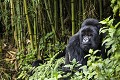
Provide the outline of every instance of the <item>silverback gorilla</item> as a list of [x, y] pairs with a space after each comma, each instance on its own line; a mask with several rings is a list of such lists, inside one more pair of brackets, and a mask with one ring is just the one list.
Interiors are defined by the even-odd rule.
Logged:
[[[76, 60], [79, 64], [86, 65], [87, 63], [88, 58], [87, 57], [85, 58], [86, 55], [89, 54], [89, 49], [98, 50], [102, 50], [95, 55], [100, 56], [102, 56], [103, 60], [104, 59], [108, 56], [105, 53], [105, 47], [103, 46], [101, 46], [103, 37], [103, 34], [99, 34], [100, 26], [99, 21], [95, 19], [90, 18], [85, 20], [84, 21], [81, 26], [81, 29], [74, 35], [70, 38], [68, 44], [66, 48], [65, 60], [65, 64], [70, 64], [70, 63], [73, 59], [77, 59]], [[67, 67], [66, 70], [62, 69], [65, 71], [67, 71]]]

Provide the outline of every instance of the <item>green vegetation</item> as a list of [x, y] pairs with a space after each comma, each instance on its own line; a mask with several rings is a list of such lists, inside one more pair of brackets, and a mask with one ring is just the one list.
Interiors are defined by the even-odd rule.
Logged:
[[[68, 77], [72, 80], [88, 80], [92, 78], [92, 80], [119, 80], [120, 78], [120, 1], [118, 0], [0, 0], [0, 80], [18, 80], [16, 79], [25, 80], [57, 80], [61, 78], [62, 79]], [[88, 65], [86, 66], [82, 66], [83, 72], [79, 72], [73, 69], [76, 68], [74, 67], [81, 66], [77, 64], [76, 60], [73, 60], [73, 65], [67, 65], [65, 66], [70, 66], [72, 71], [76, 73], [73, 74], [69, 73], [68, 74], [64, 74], [61, 69], [62, 69], [61, 66], [64, 62], [64, 58], [56, 59], [54, 58], [58, 54], [62, 52], [65, 47], [70, 36], [76, 33], [79, 29], [82, 21], [89, 17], [95, 18], [101, 20], [100, 23], [103, 24], [102, 29], [101, 27], [100, 33], [106, 33], [106, 36], [103, 42], [103, 45], [105, 42], [106, 48], [106, 49], [110, 49], [108, 51], [108, 55], [111, 55], [110, 58], [103, 60], [99, 57], [93, 55], [97, 52], [90, 50], [90, 54], [86, 56], [89, 56]], [[40, 64], [40, 66], [36, 68], [32, 67], [31, 65], [33, 61], [37, 60], [38, 59], [43, 60], [44, 64]], [[34, 72], [32, 76], [29, 75], [31, 71]], [[97, 59], [97, 61], [94, 60]]]

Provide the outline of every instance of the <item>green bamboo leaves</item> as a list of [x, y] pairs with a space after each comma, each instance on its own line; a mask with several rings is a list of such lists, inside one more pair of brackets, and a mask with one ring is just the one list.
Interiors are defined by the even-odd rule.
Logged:
[[[97, 7], [100, 12], [99, 15], [101, 20], [103, 15], [102, 10], [103, 3], [102, 0], [97, 1], [95, 0], [87, 0], [85, 3], [85, 0], [7, 0], [5, 1], [0, 3], [0, 6], [2, 14], [2, 19], [5, 21], [3, 21], [6, 27], [6, 36], [10, 37], [9, 36], [9, 34], [12, 34], [13, 43], [15, 43], [15, 45], [18, 49], [20, 52], [20, 50], [24, 50], [26, 46], [30, 45], [30, 47], [34, 50], [36, 50], [36, 53], [41, 53], [45, 50], [39, 51], [41, 41], [40, 43], [41, 38], [46, 49], [48, 46], [48, 42], [54, 44], [58, 41], [62, 41], [67, 42], [67, 41], [69, 38], [69, 36], [74, 35], [79, 29], [81, 25], [81, 23], [85, 18], [93, 16], [91, 12], [89, 16], [89, 12], [91, 11], [94, 12], [94, 10], [89, 10], [91, 9], [97, 6], [96, 4], [99, 3], [99, 6]], [[45, 40], [45, 36], [51, 32], [53, 37], [48, 40]], [[89, 9], [89, 5], [90, 5], [94, 6]], [[9, 11], [9, 7], [10, 5], [10, 9]]]

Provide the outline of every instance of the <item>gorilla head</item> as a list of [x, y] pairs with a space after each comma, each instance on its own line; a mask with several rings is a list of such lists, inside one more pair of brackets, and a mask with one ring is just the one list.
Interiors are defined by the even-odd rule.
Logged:
[[94, 49], [94, 50], [98, 49], [100, 43], [100, 39], [99, 30], [100, 28], [98, 20], [94, 19], [86, 19], [82, 24], [81, 28], [78, 33], [79, 33], [80, 45], [81, 49], [82, 49], [86, 52], [90, 51], [88, 50], [90, 49]]

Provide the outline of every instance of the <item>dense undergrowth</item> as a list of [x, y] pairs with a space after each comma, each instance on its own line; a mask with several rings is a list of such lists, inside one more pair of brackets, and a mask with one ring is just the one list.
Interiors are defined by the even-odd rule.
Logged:
[[[99, 23], [103, 24], [103, 26], [100, 31], [100, 33], [106, 33], [106, 36], [104, 40], [102, 45], [105, 44], [107, 53], [109, 56], [108, 58], [103, 60], [101, 57], [97, 57], [93, 55], [97, 52], [95, 51], [90, 50], [90, 54], [86, 56], [89, 56], [89, 60], [87, 61], [87, 65], [81, 67], [79, 68], [83, 70], [81, 72], [77, 71], [74, 70], [74, 68], [78, 66], [79, 66], [75, 60], [71, 61], [74, 63], [71, 65], [66, 65], [70, 67], [72, 71], [74, 71], [74, 74], [70, 73], [64, 74], [64, 72], [62, 72], [62, 69], [61, 64], [64, 64], [64, 58], [57, 59], [53, 59], [56, 57], [54, 56], [49, 59], [51, 60], [49, 60], [43, 64], [36, 68], [30, 66], [32, 65], [27, 64], [24, 67], [23, 62], [20, 71], [20, 73], [18, 77], [18, 79], [22, 79], [37, 80], [56, 80], [60, 79], [69, 78], [71, 80], [90, 80], [88, 79], [97, 80], [119, 80], [120, 78], [120, 22], [116, 20], [116, 18], [114, 16], [116, 16], [120, 15], [116, 13], [120, 10], [119, 9], [120, 5], [119, 4], [118, 5], [119, 1], [113, 0], [111, 2], [111, 7], [113, 8], [113, 17], [110, 17], [109, 17]], [[57, 47], [59, 46], [54, 46], [54, 52], [58, 52], [59, 54], [59, 50], [56, 51], [56, 48], [60, 49]], [[33, 74], [30, 77], [29, 73], [32, 69]], [[53, 46], [49, 46], [52, 48], [53, 50]], [[31, 57], [29, 57], [30, 53], [27, 58], [29, 58]], [[60, 45], [60, 43], [57, 44]], [[23, 59], [26, 60], [28, 59]], [[96, 60], [97, 58], [97, 62]]]
[[[119, 22], [120, 16], [120, 1], [118, 0], [107, 0], [101, 1], [91, 0], [83, 0], [80, 2], [82, 0], [73, 0], [75, 3], [73, 4], [72, 0], [55, 0], [48, 1], [50, 0], [28, 0], [30, 1], [24, 0], [23, 1], [19, 0], [14, 1], [12, 0], [1, 0], [0, 5], [1, 12], [0, 13], [3, 16], [0, 16], [0, 20], [6, 29], [2, 30], [2, 27], [0, 23], [0, 79], [3, 80], [17, 80], [15, 79], [22, 80], [55, 80], [62, 79], [64, 80], [66, 78], [72, 80], [90, 80], [88, 79], [97, 80], [119, 80], [120, 78], [120, 20]], [[79, 68], [83, 70], [80, 72], [73, 69], [81, 64], [77, 64], [76, 60], [72, 60], [73, 65], [67, 65], [65, 66], [69, 66], [74, 73], [69, 73], [65, 74], [62, 70], [62, 66], [64, 63], [64, 57], [63, 57], [59, 59], [55, 59], [56, 56], [63, 51], [66, 45], [67, 40], [71, 33], [75, 33], [76, 30], [77, 32], [80, 26], [81, 22], [81, 21], [88, 17], [90, 17], [97, 18], [101, 20], [105, 17], [112, 15], [109, 10], [111, 8], [107, 9], [108, 5], [106, 4], [111, 1], [111, 5], [113, 12], [113, 16], [105, 19], [99, 23], [103, 24], [103, 25], [100, 31], [100, 33], [106, 33], [106, 36], [103, 42], [106, 46], [106, 47], [107, 52], [110, 57], [104, 60], [100, 57], [93, 56], [97, 52], [95, 51], [90, 50], [89, 59], [87, 63], [88, 64]], [[38, 59], [39, 59], [43, 61], [38, 67], [32, 67], [32, 62]], [[72, 16], [72, 23], [73, 25], [71, 27], [71, 23], [70, 19]], [[31, 30], [32, 34], [31, 32], [27, 30], [32, 26]], [[59, 10], [60, 8], [60, 12], [59, 15], [57, 14]], [[4, 31], [5, 36], [1, 35], [2, 32], [2, 35]], [[59, 2], [60, 1], [60, 5], [56, 6]], [[3, 37], [3, 41], [2, 42], [1, 37]], [[28, 9], [28, 13], [26, 9], [26, 7]], [[4, 41], [4, 38], [8, 40]], [[84, 3], [83, 5], [84, 1], [86, 1], [85, 4]], [[102, 11], [102, 6], [104, 9]], [[111, 15], [107, 15], [107, 12], [109, 14]], [[33, 37], [33, 39], [31, 38], [29, 37]], [[95, 61], [96, 59], [97, 58], [97, 61]], [[103, 1], [103, 7], [102, 3]], [[73, 32], [70, 31], [73, 30]], [[58, 3], [55, 2], [57, 1]], [[73, 5], [76, 4], [78, 5]], [[63, 15], [65, 16], [60, 16]], [[74, 24], [75, 21], [75, 26]]]
[[[115, 24], [114, 23], [115, 20], [114, 19], [110, 19], [110, 17], [106, 19], [100, 22], [100, 23], [104, 24], [104, 25], [103, 29], [102, 27], [100, 32], [105, 33], [107, 33], [105, 38], [103, 42], [106, 46], [106, 49], [109, 48], [108, 53], [108, 55], [112, 55], [110, 57], [104, 60], [100, 57], [98, 57], [94, 56], [94, 55], [96, 51], [90, 51], [91, 54], [87, 55], [89, 56], [89, 59], [86, 66], [82, 66], [83, 71], [79, 72], [78, 71], [74, 71], [74, 67], [78, 66], [77, 62], [74, 59], [73, 64], [74, 65], [69, 65], [67, 66], [71, 66], [71, 71], [72, 69], [75, 73], [73, 74], [69, 73], [65, 74], [62, 71], [61, 63], [62, 65], [64, 62], [64, 58], [57, 59], [57, 60], [53, 57], [45, 63], [40, 65], [40, 66], [36, 68], [30, 66], [32, 65], [29, 64], [23, 65], [23, 63], [22, 61], [20, 73], [18, 77], [20, 79], [39, 80], [56, 80], [61, 79], [68, 78], [72, 80], [90, 80], [88, 79], [97, 80], [119, 80], [120, 78], [120, 45], [120, 30], [119, 25], [120, 27], [120, 22], [119, 22]], [[26, 56], [26, 60], [25, 58], [24, 61], [29, 60], [30, 62], [32, 55], [31, 56], [30, 55], [30, 54]], [[31, 71], [32, 69], [33, 75], [30, 76], [29, 74]], [[99, 60], [95, 61], [97, 57], [97, 59]], [[57, 45], [56, 47], [58, 47]], [[27, 59], [28, 58], [30, 59]]]

